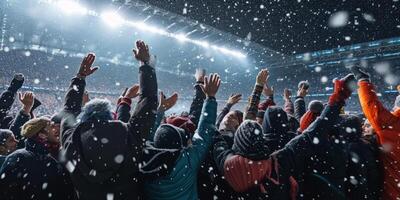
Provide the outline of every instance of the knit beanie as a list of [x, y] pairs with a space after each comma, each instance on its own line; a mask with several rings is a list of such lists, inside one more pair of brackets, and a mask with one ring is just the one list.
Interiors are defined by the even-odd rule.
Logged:
[[47, 127], [50, 122], [51, 122], [50, 119], [43, 117], [39, 117], [41, 118], [35, 118], [30, 120], [23, 125], [21, 129], [21, 134], [22, 136], [27, 138], [31, 138], [35, 136], [42, 130], [46, 127]]
[[322, 102], [317, 100], [314, 100], [310, 102], [308, 106], [308, 110], [309, 110], [314, 113], [319, 114], [321, 113], [324, 108], [324, 106]]
[[6, 129], [0, 129], [0, 145], [4, 145], [8, 138], [12, 136], [13, 134], [10, 130]]
[[236, 154], [248, 158], [252, 160], [262, 160], [267, 158], [271, 153], [268, 147], [266, 142], [266, 138], [261, 125], [254, 121], [250, 120], [245, 120], [239, 127], [236, 132], [234, 136], [234, 143], [232, 149]]
[[187, 142], [190, 138], [190, 134], [185, 131], [184, 129], [168, 124], [162, 124], [157, 130], [154, 136], [154, 147], [161, 149], [181, 149], [187, 146]]
[[301, 117], [300, 122], [300, 132], [302, 132], [308, 128], [317, 118], [320, 114], [321, 113], [314, 113], [310, 111], [312, 110], [309, 110]]
[[189, 133], [194, 133], [196, 129], [196, 125], [193, 123], [189, 117], [177, 116], [172, 116], [174, 117], [169, 117], [166, 119], [166, 123], [169, 124], [174, 125], [172, 126], [178, 127], [183, 129]]

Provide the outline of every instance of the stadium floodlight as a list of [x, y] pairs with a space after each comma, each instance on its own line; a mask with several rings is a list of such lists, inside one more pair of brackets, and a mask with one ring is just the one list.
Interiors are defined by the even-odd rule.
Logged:
[[85, 15], [88, 13], [88, 10], [77, 2], [72, 0], [59, 0], [61, 1], [57, 1], [56, 5], [60, 8], [62, 12], [68, 15], [76, 14]]
[[50, 4], [55, 4], [61, 9], [63, 13], [68, 14], [73, 14], [90, 15], [95, 17], [99, 17], [108, 25], [113, 28], [125, 25], [137, 28], [141, 30], [157, 34], [176, 39], [181, 42], [186, 42], [190, 43], [206, 48], [211, 48], [215, 50], [225, 54], [234, 56], [238, 58], [246, 58], [247, 56], [239, 51], [231, 50], [221, 46], [217, 45], [213, 45], [209, 44], [209, 42], [201, 40], [197, 40], [187, 37], [187, 34], [182, 33], [176, 34], [168, 31], [164, 29], [153, 26], [147, 24], [142, 21], [132, 21], [126, 20], [115, 11], [106, 11], [100, 14], [93, 10], [89, 10], [81, 5], [75, 0], [58, 0], [60, 1], [52, 0], [41, 0], [42, 2]]
[[122, 25], [125, 21], [117, 12], [113, 11], [106, 11], [101, 14], [101, 18], [105, 23], [111, 27], [117, 27]]
[[189, 41], [189, 37], [188, 39], [184, 34], [178, 34], [174, 35], [176, 34], [171, 35], [179, 41], [184, 42]]

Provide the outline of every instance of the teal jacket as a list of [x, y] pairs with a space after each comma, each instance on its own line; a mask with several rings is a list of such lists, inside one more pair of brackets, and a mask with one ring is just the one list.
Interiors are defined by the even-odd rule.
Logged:
[[[192, 139], [192, 145], [183, 150], [182, 151], [176, 163], [174, 168], [170, 174], [156, 180], [145, 180], [144, 188], [146, 199], [153, 200], [198, 200], [197, 187], [197, 177], [198, 171], [202, 162], [206, 156], [210, 147], [211, 147], [214, 134], [216, 133], [216, 129], [215, 125], [216, 121], [217, 105], [215, 98], [207, 98], [203, 106], [198, 128]], [[151, 140], [152, 136], [150, 136]]]

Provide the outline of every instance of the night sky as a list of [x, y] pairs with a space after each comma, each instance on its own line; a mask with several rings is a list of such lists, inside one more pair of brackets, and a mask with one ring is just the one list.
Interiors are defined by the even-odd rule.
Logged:
[[[400, 0], [345, 0], [341, 1], [331, 0], [277, 0], [273, 1], [247, 0], [200, 0], [196, 1], [174, 0], [145, 0], [146, 2], [164, 9], [212, 26], [224, 31], [229, 32], [242, 38], [246, 38], [280, 52], [288, 54], [300, 53], [333, 48], [346, 45], [393, 37], [400, 36]], [[340, 27], [329, 26], [330, 19], [337, 14], [348, 17], [339, 19], [346, 24]]]

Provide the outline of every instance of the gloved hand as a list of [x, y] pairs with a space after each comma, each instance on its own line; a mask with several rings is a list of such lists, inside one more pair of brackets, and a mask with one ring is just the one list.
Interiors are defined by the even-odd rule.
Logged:
[[343, 78], [339, 80], [335, 80], [334, 83], [334, 93], [330, 96], [329, 101], [329, 105], [334, 105], [332, 104], [339, 103], [344, 104], [346, 99], [348, 99], [351, 95], [353, 91], [353, 88], [351, 87], [354, 83], [355, 81], [355, 77], [353, 74], [349, 74]]
[[14, 76], [13, 80], [12, 80], [8, 89], [9, 91], [16, 92], [21, 88], [24, 82], [24, 75], [20, 73], [16, 73]]
[[362, 68], [356, 65], [354, 67], [353, 65], [350, 69], [354, 75], [356, 79], [356, 80], [361, 81], [370, 81], [370, 77], [369, 73], [365, 72]]

